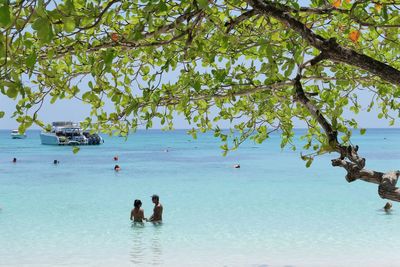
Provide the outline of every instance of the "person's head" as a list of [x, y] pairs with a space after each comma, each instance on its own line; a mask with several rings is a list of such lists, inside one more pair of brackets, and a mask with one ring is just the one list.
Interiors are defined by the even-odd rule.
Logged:
[[134, 202], [134, 206], [135, 208], [139, 208], [143, 205], [142, 204], [141, 200], [136, 199]]
[[156, 204], [157, 203], [159, 202], [159, 196], [154, 194], [153, 196], [152, 194], [151, 200], [152, 198], [152, 202]]
[[385, 210], [387, 211], [391, 209], [392, 208], [392, 204], [389, 202], [388, 201], [384, 207]]
[[120, 170], [120, 166], [119, 165], [115, 165], [114, 168], [115, 171], [119, 171]]
[[18, 160], [15, 158], [13, 158], [13, 162], [16, 162]]

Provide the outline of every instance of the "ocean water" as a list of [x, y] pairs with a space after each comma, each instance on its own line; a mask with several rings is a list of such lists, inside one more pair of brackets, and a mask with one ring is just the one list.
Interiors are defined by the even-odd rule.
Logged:
[[[26, 140], [12, 140], [9, 131], [0, 131], [0, 266], [228, 266], [255, 266], [259, 267], [286, 266], [400, 266], [400, 205], [395, 203], [391, 214], [381, 211], [386, 201], [379, 198], [376, 185], [359, 181], [349, 184], [344, 180], [345, 170], [331, 167], [330, 162], [336, 155], [326, 155], [317, 159], [308, 170], [299, 156], [300, 151], [280, 150], [279, 135], [274, 135], [260, 146], [248, 141], [237, 150], [223, 157], [219, 148], [220, 142], [210, 134], [203, 134], [195, 141], [182, 130], [168, 132], [143, 130], [131, 135], [128, 139], [106, 136], [104, 145], [81, 147], [79, 154], [73, 154], [71, 147], [41, 146], [38, 131], [30, 131]], [[367, 168], [384, 171], [399, 168], [400, 150], [400, 129], [370, 129], [365, 136], [355, 136], [352, 142], [360, 146], [359, 154], [367, 158]], [[158, 193], [164, 207], [163, 224], [158, 226], [146, 222], [143, 226], [131, 224], [129, 217], [134, 199], [142, 199], [145, 216], [150, 217], [153, 206], [149, 196]], [[113, 170], [115, 154], [119, 156], [120, 173]], [[53, 165], [53, 159], [60, 160], [60, 165]], [[232, 168], [237, 162], [241, 165], [240, 169]], [[18, 159], [17, 163], [10, 162], [14, 156]]]

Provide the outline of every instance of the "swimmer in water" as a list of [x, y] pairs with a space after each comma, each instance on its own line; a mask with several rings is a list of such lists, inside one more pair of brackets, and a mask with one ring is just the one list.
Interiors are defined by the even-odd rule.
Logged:
[[17, 162], [17, 159], [15, 158], [14, 157], [12, 162], [15, 163]]
[[144, 221], [142, 220], [147, 220], [144, 216], [144, 210], [141, 208], [142, 204], [141, 200], [136, 199], [134, 202], [134, 207], [131, 211], [130, 220], [133, 220], [134, 222], [138, 222], [142, 223]]
[[113, 160], [114, 158], [114, 161], [118, 161], [119, 160], [118, 156], [114, 156]]
[[159, 196], [157, 195], [152, 195], [152, 201], [155, 205], [154, 207], [153, 214], [149, 219], [148, 221], [156, 223], [162, 221], [163, 206], [162, 205], [159, 201]]
[[232, 166], [235, 168], [240, 168], [240, 164], [236, 164]]
[[387, 202], [384, 207], [385, 208], [383, 208], [385, 212], [390, 212], [392, 207], [392, 203], [391, 202]]
[[119, 165], [115, 165], [114, 168], [114, 170], [118, 172], [118, 171], [122, 170], [121, 169]]
[[55, 165], [59, 164], [59, 161], [58, 160], [54, 160], [53, 163]]

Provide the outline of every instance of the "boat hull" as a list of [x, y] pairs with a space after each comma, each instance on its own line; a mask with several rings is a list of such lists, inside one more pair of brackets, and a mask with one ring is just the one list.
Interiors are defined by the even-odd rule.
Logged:
[[56, 135], [48, 133], [41, 133], [40, 135], [41, 143], [45, 145], [60, 145], [60, 141], [58, 137]]
[[11, 137], [13, 139], [25, 139], [26, 137], [26, 135], [15, 134], [17, 135], [12, 134]]
[[41, 143], [44, 145], [70, 145], [74, 146], [85, 145], [98, 145], [102, 143], [103, 143], [103, 139], [99, 136], [97, 135], [98, 139], [94, 140], [92, 139], [94, 138], [87, 138], [83, 136], [76, 137], [75, 139], [69, 139], [63, 136], [57, 136], [56, 134], [52, 133], [42, 132], [40, 135]]

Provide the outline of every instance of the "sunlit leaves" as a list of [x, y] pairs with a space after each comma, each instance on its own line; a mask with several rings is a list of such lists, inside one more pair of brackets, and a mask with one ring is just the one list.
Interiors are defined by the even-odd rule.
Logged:
[[73, 32], [75, 28], [75, 19], [72, 17], [63, 17], [64, 29], [67, 32]]

